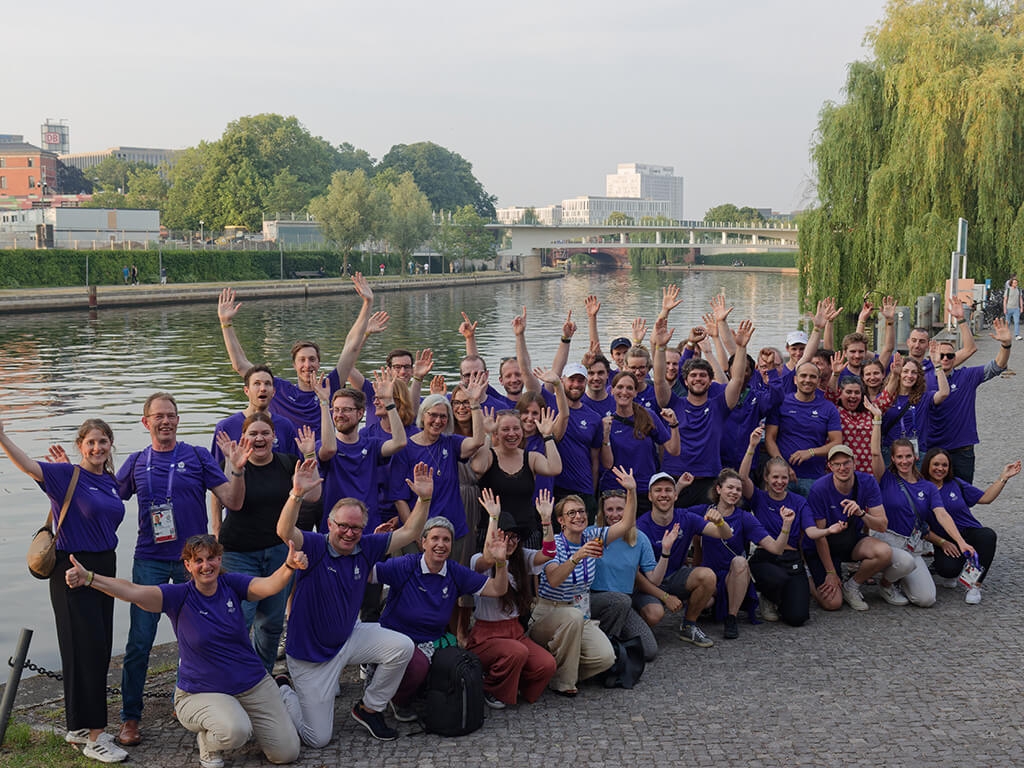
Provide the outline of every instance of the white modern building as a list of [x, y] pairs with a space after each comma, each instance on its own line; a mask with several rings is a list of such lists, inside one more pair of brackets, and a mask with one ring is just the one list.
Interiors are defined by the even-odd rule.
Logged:
[[665, 201], [669, 203], [668, 211], [664, 214], [670, 219], [679, 220], [684, 219], [683, 206], [684, 178], [674, 174], [674, 167], [636, 163], [619, 163], [615, 174], [607, 174], [606, 179], [606, 198], [633, 198], [650, 201]]
[[142, 162], [155, 166], [159, 166], [164, 163], [172, 166], [181, 150], [117, 146], [99, 152], [74, 153], [62, 155], [58, 158], [67, 166], [71, 166], [85, 171], [97, 165], [107, 158], [111, 157], [130, 162]]
[[562, 225], [604, 225], [613, 213], [624, 214], [638, 224], [643, 217], [656, 218], [660, 216], [670, 219], [679, 218], [673, 215], [671, 202], [666, 200], [648, 200], [626, 197], [579, 196], [575, 198], [562, 200]]
[[[542, 207], [531, 207], [537, 220], [536, 223], [547, 226], [556, 226], [562, 223], [562, 206], [556, 204]], [[496, 220], [502, 224], [511, 225], [523, 223], [526, 214], [531, 208], [519, 206], [512, 206], [496, 209]]]

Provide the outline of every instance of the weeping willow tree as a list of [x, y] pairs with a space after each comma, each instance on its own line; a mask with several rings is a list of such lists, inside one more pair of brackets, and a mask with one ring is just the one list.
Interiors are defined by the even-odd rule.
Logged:
[[1001, 278], [1010, 271], [1024, 272], [1024, 0], [890, 0], [883, 20], [866, 35], [874, 59], [850, 65], [843, 104], [828, 103], [822, 109], [811, 153], [817, 172], [818, 206], [801, 219], [799, 263], [803, 298], [808, 301], [836, 294], [847, 307], [857, 306], [865, 290], [877, 290], [893, 294], [904, 304], [923, 292], [939, 290], [948, 274], [950, 252], [955, 250], [957, 218], [969, 220], [969, 276]]

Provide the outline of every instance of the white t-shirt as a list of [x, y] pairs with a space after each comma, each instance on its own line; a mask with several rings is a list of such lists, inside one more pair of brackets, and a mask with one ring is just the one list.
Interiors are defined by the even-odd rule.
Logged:
[[[477, 620], [490, 621], [500, 621], [519, 617], [519, 611], [514, 605], [509, 613], [503, 607], [501, 597], [490, 597], [477, 594], [475, 598], [475, 616]], [[543, 566], [535, 566], [535, 558], [539, 551], [533, 549], [523, 548], [522, 553], [526, 560], [527, 572], [532, 575], [539, 575]], [[470, 567], [475, 569], [476, 562], [481, 556], [480, 552], [471, 557]], [[515, 580], [510, 572], [508, 576], [510, 589], [516, 587]], [[512, 556], [519, 556], [517, 552]]]

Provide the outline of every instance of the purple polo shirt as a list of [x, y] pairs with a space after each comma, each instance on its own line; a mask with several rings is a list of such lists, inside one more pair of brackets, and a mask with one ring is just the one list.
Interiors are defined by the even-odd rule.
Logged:
[[302, 551], [308, 556], [308, 569], [296, 571], [295, 591], [286, 642], [286, 655], [305, 661], [316, 663], [327, 661], [337, 655], [350, 636], [358, 616], [367, 583], [374, 565], [386, 558], [392, 534], [364, 534], [352, 555], [340, 555], [329, 545], [326, 534], [304, 532]]
[[[56, 549], [67, 552], [101, 552], [116, 549], [117, 541], [116, 530], [125, 516], [125, 506], [119, 495], [117, 484], [113, 475], [106, 473], [98, 475], [82, 468], [64, 520], [57, 533]], [[40, 486], [50, 499], [53, 516], [53, 528], [57, 525], [63, 503], [75, 466], [71, 464], [39, 462], [43, 477]]]
[[[637, 484], [637, 494], [647, 494], [649, 478], [659, 470], [658, 447], [671, 438], [671, 432], [658, 414], [648, 412], [654, 425], [652, 430], [645, 438], [637, 439], [634, 434], [633, 419], [626, 420], [613, 416], [610, 439], [615, 466], [624, 465], [633, 469]], [[600, 490], [618, 489], [620, 487], [614, 475], [609, 469], [601, 474]]]
[[[273, 422], [273, 431], [274, 439], [272, 447], [273, 452], [290, 454], [299, 457], [303, 456], [296, 443], [297, 432], [293, 423], [285, 416], [271, 414]], [[244, 412], [238, 412], [218, 422], [215, 428], [210, 451], [218, 465], [224, 466], [224, 456], [217, 443], [216, 436], [218, 432], [223, 432], [234, 441], [239, 442], [242, 436], [242, 428], [246, 417]]]
[[[989, 378], [989, 365], [955, 369], [947, 374], [951, 393], [944, 401], [932, 410], [924, 442], [928, 448], [939, 447], [949, 450], [975, 445], [979, 442], [976, 417], [976, 399], [978, 387]], [[927, 375], [927, 385], [930, 390], [937, 389], [934, 371]], [[993, 376], [1002, 371], [993, 367]]]
[[438, 574], [430, 573], [422, 563], [422, 554], [409, 554], [377, 564], [374, 571], [376, 581], [390, 586], [390, 592], [380, 620], [381, 626], [404, 634], [417, 643], [433, 641], [445, 634], [459, 596], [479, 594], [488, 580], [487, 576], [448, 559]]
[[888, 521], [888, 529], [904, 536], [909, 536], [926, 521], [934, 508], [943, 506], [937, 488], [930, 481], [922, 479], [912, 483], [904, 481], [888, 470], [879, 482], [882, 498]]
[[[274, 377], [275, 395], [270, 402], [269, 409], [274, 416], [281, 415], [289, 419], [296, 428], [306, 425], [313, 429], [317, 437], [320, 437], [321, 418], [319, 401], [314, 391], [303, 391], [293, 382], [280, 378]], [[336, 368], [332, 368], [327, 377], [332, 395], [342, 385]]]
[[[815, 522], [824, 519], [826, 527], [836, 522], [843, 521], [854, 527], [861, 533], [866, 533], [862, 520], [858, 517], [847, 517], [840, 503], [845, 499], [853, 499], [863, 509], [882, 505], [882, 498], [878, 483], [870, 473], [854, 472], [855, 482], [850, 494], [842, 494], [836, 489], [832, 473], [827, 474], [815, 481], [808, 493], [807, 502], [811, 517]], [[814, 542], [807, 539], [804, 547], [814, 549]]]
[[772, 538], [777, 538], [782, 529], [781, 507], [785, 506], [793, 510], [795, 514], [787, 544], [793, 548], [799, 549], [801, 535], [805, 529], [816, 525], [806, 499], [798, 494], [789, 491], [783, 500], [774, 500], [770, 494], [755, 487], [753, 494], [748, 502], [751, 511]]
[[721, 452], [725, 426], [731, 410], [727, 405], [723, 390], [714, 396], [708, 396], [702, 405], [694, 405], [686, 398], [680, 398], [673, 394], [670, 399], [668, 407], [674, 411], [679, 421], [680, 455], [675, 457], [665, 452], [662, 462], [662, 469], [676, 477], [688, 471], [696, 477], [716, 477], [722, 469]]
[[168, 615], [178, 641], [179, 655], [177, 687], [191, 694], [212, 692], [236, 695], [251, 689], [266, 676], [266, 672], [249, 639], [242, 608], [252, 576], [244, 574], [225, 573], [219, 576], [215, 593], [209, 597], [202, 594], [191, 581], [180, 584], [159, 584], [163, 599], [162, 612]]
[[564, 435], [558, 446], [563, 468], [561, 474], [555, 478], [555, 485], [575, 493], [594, 494], [594, 481], [591, 456], [592, 450], [600, 450], [603, 438], [603, 427], [600, 416], [587, 407], [568, 408], [568, 419]]
[[661, 557], [663, 535], [677, 523], [680, 525], [680, 533], [672, 547], [666, 572], [666, 577], [673, 574], [685, 565], [687, 552], [692, 536], [701, 534], [707, 523], [703, 518], [708, 506], [703, 504], [685, 508], [674, 508], [672, 520], [665, 527], [656, 523], [649, 512], [640, 517], [637, 522], [638, 529], [648, 536], [657, 559]]
[[419, 462], [424, 462], [434, 470], [434, 489], [428, 517], [446, 516], [454, 526], [456, 540], [468, 533], [465, 511], [459, 488], [458, 465], [461, 460], [461, 447], [465, 437], [452, 434], [442, 434], [435, 443], [429, 446], [422, 446], [410, 440], [406, 447], [392, 457], [391, 470], [390, 501], [406, 500], [411, 508], [416, 504], [416, 498], [405, 482], [406, 478], [413, 479], [415, 465]]
[[758, 544], [769, 534], [753, 514], [738, 507], [732, 514], [723, 519], [732, 528], [733, 536], [724, 540], [702, 534], [702, 565], [712, 569], [720, 576], [728, 572], [733, 558], [737, 556], [745, 556], [749, 543]]
[[[818, 391], [810, 402], [798, 400], [795, 394], [786, 395], [780, 405], [768, 414], [766, 424], [778, 425], [777, 444], [781, 456], [787, 460], [795, 451], [818, 447], [827, 443], [829, 431], [841, 431], [841, 420], [837, 408]], [[801, 478], [818, 478], [826, 473], [826, 457], [819, 454], [793, 467], [796, 475]]]
[[350, 497], [358, 499], [367, 506], [371, 529], [378, 521], [379, 502], [378, 497], [381, 474], [387, 460], [382, 454], [382, 446], [385, 440], [360, 435], [357, 442], [351, 444], [343, 442], [334, 435], [337, 452], [329, 462], [321, 462], [321, 471], [324, 477], [323, 494], [323, 514], [320, 531], [327, 531], [327, 518], [335, 503], [343, 498]]
[[[984, 495], [984, 491], [956, 477], [952, 478], [937, 490], [943, 506], [951, 517], [959, 530], [984, 527], [973, 515], [971, 508], [977, 504]], [[938, 523], [933, 511], [929, 509], [927, 521], [932, 529], [937, 531], [946, 530]]]

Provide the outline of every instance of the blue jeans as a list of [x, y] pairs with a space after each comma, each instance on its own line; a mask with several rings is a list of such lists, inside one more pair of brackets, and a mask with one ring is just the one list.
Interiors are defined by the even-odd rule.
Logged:
[[1010, 307], [1005, 314], [1005, 318], [1008, 325], [1012, 320], [1014, 336], [1020, 337], [1020, 310], [1021, 309]]
[[[156, 634], [161, 614], [148, 612], [133, 604], [130, 608], [130, 628], [124, 656], [121, 687], [122, 699], [121, 720], [140, 720], [143, 707], [143, 690], [145, 685], [150, 653]], [[131, 581], [140, 585], [157, 585], [171, 582], [184, 583], [188, 578], [182, 561], [171, 562], [141, 559], [134, 559]]]
[[[291, 589], [291, 580], [288, 585], [278, 593], [257, 602], [243, 601], [242, 607], [247, 629], [251, 631], [255, 649], [268, 672], [272, 672], [277, 657], [278, 645], [283, 626], [286, 605]], [[288, 551], [287, 544], [282, 543], [265, 549], [248, 552], [225, 551], [222, 564], [226, 571], [261, 577], [266, 577], [277, 571], [286, 559]]]

